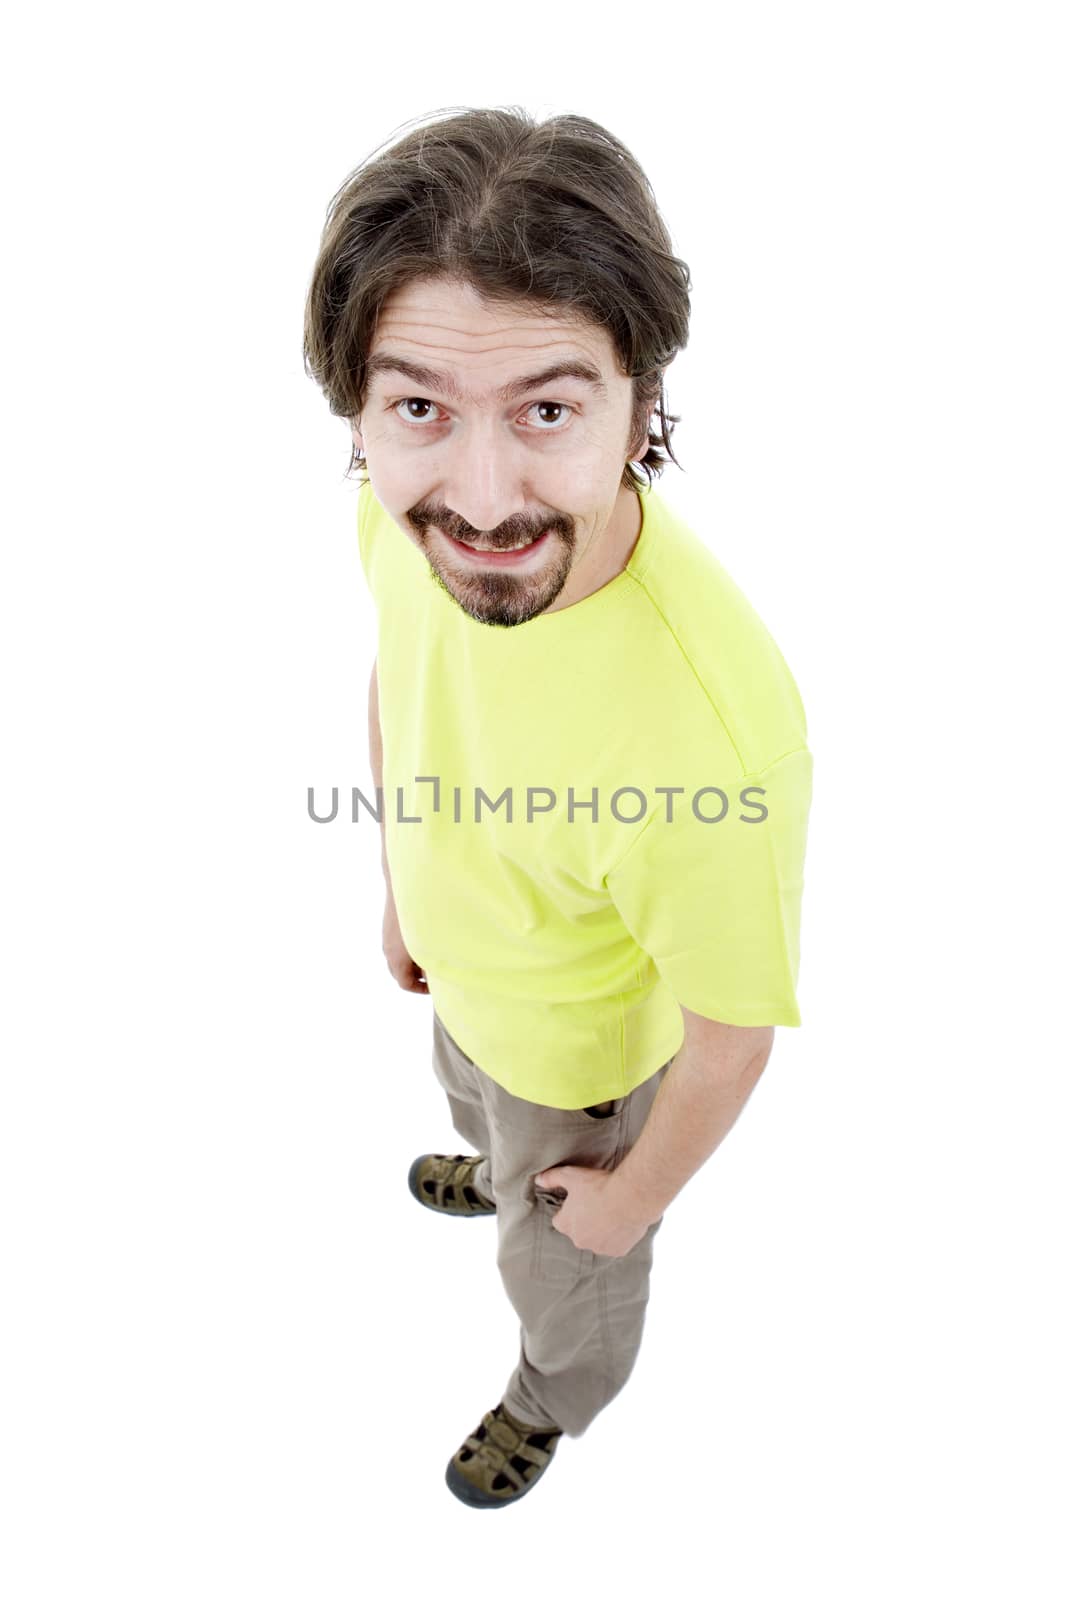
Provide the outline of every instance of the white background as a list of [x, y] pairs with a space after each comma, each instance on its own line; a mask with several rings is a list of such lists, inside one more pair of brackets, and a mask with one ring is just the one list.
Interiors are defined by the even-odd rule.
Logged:
[[[9, 25], [4, 75], [3, 866], [2, 1349], [3, 1589], [10, 1600], [87, 1595], [329, 1600], [353, 1594], [710, 1594], [732, 1600], [1064, 1593], [1063, 1507], [1062, 660], [1064, 501], [1064, 62], [1053, 5], [927, 4], [680, 7], [51, 7]], [[306, 787], [370, 785], [365, 709], [375, 621], [358, 562], [348, 433], [302, 368], [302, 306], [329, 199], [361, 160], [412, 118], [489, 103], [589, 115], [623, 138], [645, 167], [693, 284], [692, 339], [667, 376], [679, 461], [659, 482], [744, 589], [782, 647], [806, 704], [816, 783], [807, 857], [799, 1029], [785, 1029], [741, 1121], [669, 1209], [658, 1242], [645, 1340], [631, 1383], [519, 1507], [480, 1518], [444, 1488], [445, 1462], [502, 1391], [517, 1354], [517, 1326], [495, 1270], [495, 1229], [438, 1219], [413, 1204], [404, 1181], [414, 1153], [460, 1149], [429, 1062], [430, 1001], [396, 988], [381, 959], [379, 841], [369, 825], [311, 823]]]

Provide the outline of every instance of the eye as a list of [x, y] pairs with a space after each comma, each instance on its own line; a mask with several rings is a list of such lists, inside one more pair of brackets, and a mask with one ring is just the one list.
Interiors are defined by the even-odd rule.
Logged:
[[[560, 402], [546, 401], [537, 401], [527, 408], [530, 411], [545, 409], [570, 413], [571, 408]], [[533, 431], [563, 431], [560, 427], [553, 426], [548, 428], [534, 428]]]
[[[392, 403], [388, 409], [400, 413], [400, 407], [411, 405], [418, 407], [434, 406], [434, 403], [422, 398], [412, 397], [406, 397]], [[415, 418], [415, 423], [425, 422], [425, 418]], [[401, 420], [409, 421], [413, 419], [403, 418]]]
[[[436, 403], [421, 397], [404, 397], [392, 403], [388, 409], [395, 412], [410, 426], [429, 426], [439, 419], [420, 417], [412, 418], [401, 413], [401, 407], [428, 407], [437, 411]], [[570, 415], [573, 409], [561, 402], [545, 401], [536, 401], [527, 406], [526, 411], [531, 412], [540, 409], [546, 409]], [[544, 432], [563, 431], [564, 423], [557, 425], [542, 426], [534, 425], [531, 430]]]

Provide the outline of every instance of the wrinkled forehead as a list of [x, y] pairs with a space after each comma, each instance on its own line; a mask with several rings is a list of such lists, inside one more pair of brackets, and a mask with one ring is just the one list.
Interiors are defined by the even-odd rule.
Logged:
[[492, 298], [468, 281], [438, 276], [411, 279], [387, 295], [379, 311], [377, 329], [379, 333], [408, 322], [421, 322], [448, 330], [458, 337], [481, 338], [509, 332], [529, 337], [559, 335], [567, 330], [601, 333], [605, 331], [584, 316], [561, 305], [543, 305], [531, 299], [519, 297]]
[[513, 389], [517, 379], [551, 367], [573, 366], [572, 379], [604, 398], [611, 382], [625, 379], [609, 333], [605, 328], [555, 307], [545, 308], [519, 300], [489, 302], [469, 284], [442, 279], [420, 279], [392, 292], [381, 308], [368, 351], [368, 383], [379, 388], [385, 373], [406, 371], [414, 382], [416, 369], [424, 379], [432, 372], [445, 375], [440, 391], [458, 399], [460, 390], [474, 398], [498, 398], [501, 384]]

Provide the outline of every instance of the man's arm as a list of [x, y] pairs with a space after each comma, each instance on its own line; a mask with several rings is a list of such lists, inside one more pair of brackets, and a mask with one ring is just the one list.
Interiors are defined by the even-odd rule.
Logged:
[[383, 785], [383, 751], [378, 702], [377, 663], [376, 658], [370, 679], [368, 708], [370, 762], [375, 789], [382, 799], [380, 824], [381, 842], [381, 862], [386, 885], [386, 895], [382, 931], [382, 948], [390, 973], [401, 988], [411, 993], [430, 994], [424, 971], [413, 960], [405, 945], [396, 910], [386, 850], [385, 811], [386, 802]]
[[685, 1029], [685, 1041], [663, 1079], [641, 1134], [611, 1177], [614, 1203], [637, 1222], [655, 1223], [682, 1188], [719, 1145], [735, 1123], [770, 1057], [774, 1036], [774, 1027], [737, 1027], [700, 1016], [682, 1007]]

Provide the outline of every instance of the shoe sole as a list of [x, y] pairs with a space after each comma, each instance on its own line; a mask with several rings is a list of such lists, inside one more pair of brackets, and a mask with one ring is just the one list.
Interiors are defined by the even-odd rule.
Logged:
[[417, 1171], [429, 1153], [423, 1153], [415, 1158], [409, 1170], [408, 1179], [409, 1190], [419, 1204], [437, 1214], [456, 1218], [471, 1219], [496, 1215], [496, 1207], [476, 1212], [452, 1211], [428, 1201], [419, 1189], [417, 1181]]
[[477, 1509], [494, 1509], [511, 1505], [539, 1484], [547, 1470], [547, 1466], [531, 1481], [521, 1489], [504, 1498], [481, 1498], [478, 1492], [460, 1470], [454, 1460], [450, 1460], [446, 1469], [445, 1478], [446, 1484], [453, 1494], [465, 1504]]

